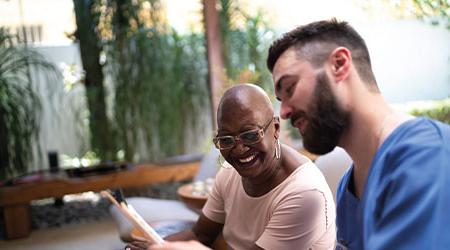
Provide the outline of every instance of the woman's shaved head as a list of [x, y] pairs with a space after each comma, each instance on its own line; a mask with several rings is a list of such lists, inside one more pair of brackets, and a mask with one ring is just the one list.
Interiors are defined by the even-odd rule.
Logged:
[[217, 114], [217, 121], [219, 125], [226, 119], [239, 119], [240, 115], [248, 114], [248, 116], [254, 116], [257, 120], [261, 119], [263, 121], [273, 117], [274, 113], [270, 99], [263, 89], [256, 85], [247, 83], [245, 84], [238, 84], [228, 89], [224, 94], [219, 103]]

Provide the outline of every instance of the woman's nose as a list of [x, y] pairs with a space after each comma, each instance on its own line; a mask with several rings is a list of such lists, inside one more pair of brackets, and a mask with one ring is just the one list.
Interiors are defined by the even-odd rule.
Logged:
[[249, 147], [245, 145], [245, 144], [238, 140], [238, 141], [235, 142], [235, 145], [232, 150], [234, 154], [238, 154], [237, 155], [241, 154], [245, 152], [249, 149]]

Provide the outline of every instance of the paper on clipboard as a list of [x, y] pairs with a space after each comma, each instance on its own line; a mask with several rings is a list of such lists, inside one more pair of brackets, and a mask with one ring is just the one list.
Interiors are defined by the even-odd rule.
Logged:
[[123, 214], [131, 221], [136, 228], [144, 234], [146, 238], [150, 240], [155, 244], [159, 244], [164, 242], [163, 238], [147, 223], [145, 221], [136, 211], [131, 205], [126, 203], [125, 200], [119, 201], [114, 198], [109, 191], [100, 191], [101, 195], [109, 199], [119, 210]]

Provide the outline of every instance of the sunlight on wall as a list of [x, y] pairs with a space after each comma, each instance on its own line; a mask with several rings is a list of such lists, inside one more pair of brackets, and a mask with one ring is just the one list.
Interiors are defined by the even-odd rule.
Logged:
[[[260, 0], [256, 1], [246, 0], [239, 0], [240, 5], [248, 14], [255, 14], [258, 10], [262, 10], [265, 14], [273, 27], [283, 30], [288, 30], [305, 23], [323, 19], [329, 19], [333, 17], [355, 23], [353, 22], [387, 21], [395, 19], [383, 5], [370, 5], [375, 8], [368, 10], [363, 6], [362, 2], [357, 0], [317, 0], [313, 1], [309, 0]], [[202, 19], [202, 7], [201, 0], [185, 0], [181, 1], [173, 0], [164, 0], [165, 4], [167, 8], [169, 21], [177, 30], [186, 31], [192, 26], [198, 26]]]
[[0, 1], [0, 26], [5, 27], [9, 27], [14, 30], [17, 27], [23, 25], [27, 26], [36, 25], [42, 26], [42, 43], [47, 44], [68, 44], [72, 42], [67, 36], [66, 33], [72, 33], [75, 29], [75, 15], [73, 11], [73, 4], [72, 0], [10, 0], [8, 1]]

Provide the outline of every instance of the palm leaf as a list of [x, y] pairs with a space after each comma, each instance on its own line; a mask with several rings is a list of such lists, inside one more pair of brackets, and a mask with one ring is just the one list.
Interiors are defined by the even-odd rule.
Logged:
[[33, 89], [30, 73], [34, 70], [40, 70], [44, 72], [50, 72], [49, 77], [57, 74], [54, 66], [43, 58], [40, 54], [24, 46], [14, 46], [10, 44], [11, 37], [5, 29], [0, 28], [0, 133], [3, 137], [0, 141], [0, 178], [1, 180], [25, 173], [33, 159], [33, 149], [39, 145], [35, 142], [39, 135], [39, 129], [41, 110], [42, 110], [40, 98]]

